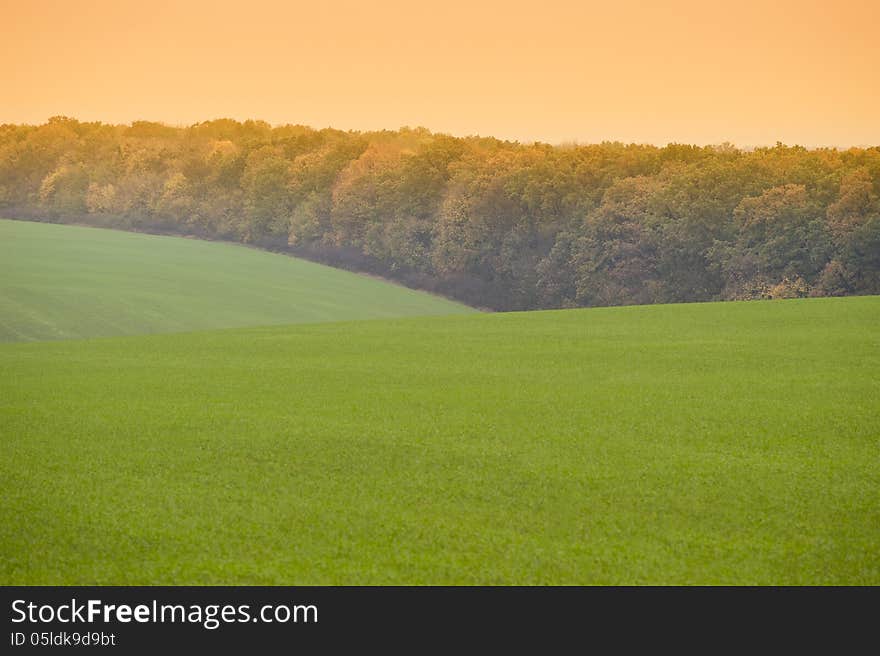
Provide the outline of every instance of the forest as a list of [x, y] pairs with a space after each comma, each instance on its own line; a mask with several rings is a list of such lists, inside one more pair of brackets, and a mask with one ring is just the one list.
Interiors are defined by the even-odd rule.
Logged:
[[455, 137], [419, 128], [363, 132], [219, 119], [179, 128], [145, 121], [117, 126], [55, 116], [42, 125], [0, 125], [0, 216], [235, 241], [382, 276], [487, 309], [509, 310], [880, 293], [880, 147], [840, 149], [778, 145], [751, 149], [722, 145], [526, 144], [485, 137]]

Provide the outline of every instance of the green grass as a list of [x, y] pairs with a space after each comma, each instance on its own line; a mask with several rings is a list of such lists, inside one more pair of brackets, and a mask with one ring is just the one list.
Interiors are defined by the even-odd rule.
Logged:
[[880, 584], [880, 297], [638, 307], [322, 324], [0, 346], [0, 584]]
[[452, 301], [363, 276], [298, 259], [230, 244], [62, 225], [0, 220], [0, 342], [179, 332], [219, 328], [474, 312], [469, 308]]

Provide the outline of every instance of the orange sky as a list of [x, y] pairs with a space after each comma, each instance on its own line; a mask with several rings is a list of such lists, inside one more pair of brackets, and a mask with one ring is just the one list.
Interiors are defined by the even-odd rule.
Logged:
[[0, 0], [0, 122], [41, 122], [55, 114], [108, 122], [148, 119], [183, 125], [218, 116], [359, 130], [419, 125], [457, 135], [480, 134], [520, 140], [720, 143], [726, 140], [745, 146], [777, 142], [839, 146], [880, 145], [880, 0], [781, 0], [634, 2], [627, 0], [587, 1], [380, 0], [167, 2]]

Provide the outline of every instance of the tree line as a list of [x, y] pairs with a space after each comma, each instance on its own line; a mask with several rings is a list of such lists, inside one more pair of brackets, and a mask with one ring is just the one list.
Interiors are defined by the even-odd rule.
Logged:
[[500, 310], [880, 293], [880, 148], [814, 149], [781, 145], [744, 151], [728, 144], [701, 147], [674, 143], [664, 147], [606, 142], [592, 145], [523, 144], [484, 137], [458, 138], [420, 128], [375, 132], [358, 132], [220, 119], [181, 128], [143, 121], [117, 126], [56, 116], [43, 125], [0, 125], [0, 213], [6, 216], [232, 240], [378, 274], [483, 307]]

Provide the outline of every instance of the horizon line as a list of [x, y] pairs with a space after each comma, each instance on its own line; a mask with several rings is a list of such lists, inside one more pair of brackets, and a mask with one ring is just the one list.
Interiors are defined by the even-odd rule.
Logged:
[[48, 124], [54, 119], [71, 120], [81, 124], [95, 124], [113, 127], [132, 127], [138, 123], [152, 124], [179, 130], [191, 129], [200, 125], [217, 121], [231, 121], [242, 125], [247, 123], [264, 124], [273, 130], [285, 127], [299, 127], [314, 131], [331, 130], [353, 134], [366, 134], [386, 132], [416, 131], [423, 130], [432, 135], [439, 135], [462, 139], [490, 139], [527, 146], [536, 145], [547, 145], [558, 148], [573, 147], [581, 147], [606, 144], [618, 144], [626, 146], [649, 146], [659, 148], [677, 145], [700, 148], [731, 147], [737, 150], [748, 151], [774, 147], [803, 148], [810, 150], [831, 150], [844, 151], [852, 149], [864, 149], [880, 148], [880, 144], [863, 143], [847, 145], [812, 143], [788, 143], [782, 141], [742, 144], [726, 139], [714, 142], [701, 143], [671, 140], [664, 143], [610, 138], [594, 141], [573, 138], [556, 141], [550, 141], [539, 139], [518, 139], [478, 133], [458, 134], [442, 130], [435, 130], [423, 125], [402, 125], [396, 128], [341, 128], [328, 125], [320, 128], [305, 123], [289, 122], [271, 122], [264, 119], [254, 118], [241, 119], [228, 116], [217, 116], [192, 123], [176, 122], [143, 118], [135, 119], [124, 122], [113, 122], [98, 120], [84, 120], [65, 114], [53, 114], [45, 119], [42, 123], [1, 121], [0, 127], [10, 125], [20, 127], [41, 127]]

